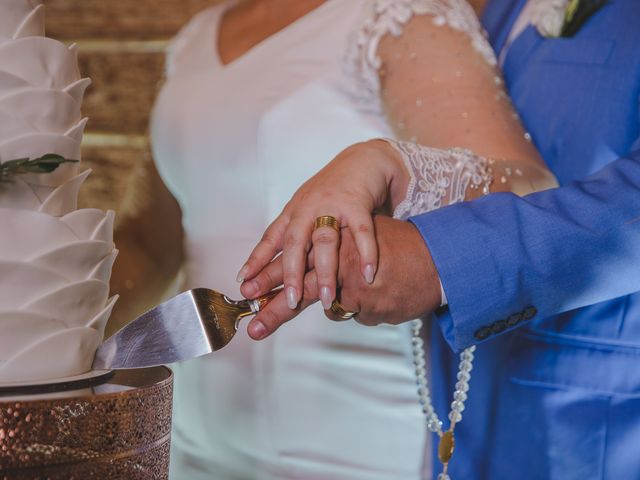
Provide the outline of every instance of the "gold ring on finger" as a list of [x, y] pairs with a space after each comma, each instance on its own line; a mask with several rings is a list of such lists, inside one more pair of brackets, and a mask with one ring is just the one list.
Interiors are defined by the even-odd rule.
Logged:
[[331, 305], [330, 310], [336, 315], [337, 315], [340, 321], [345, 320], [349, 320], [355, 317], [359, 313], [357, 312], [348, 311], [342, 304], [336, 300], [334, 300]]
[[317, 217], [315, 221], [314, 230], [316, 230], [322, 227], [328, 227], [340, 232], [340, 224], [339, 220], [332, 216], [327, 215]]

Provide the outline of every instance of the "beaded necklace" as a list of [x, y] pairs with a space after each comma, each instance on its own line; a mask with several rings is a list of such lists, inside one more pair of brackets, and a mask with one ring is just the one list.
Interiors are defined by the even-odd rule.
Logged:
[[413, 361], [415, 368], [417, 390], [422, 410], [425, 416], [428, 430], [439, 436], [438, 457], [443, 466], [443, 471], [438, 475], [437, 480], [451, 480], [448, 474], [448, 465], [455, 448], [455, 441], [454, 432], [456, 424], [461, 421], [468, 390], [469, 390], [470, 373], [473, 367], [474, 354], [476, 347], [472, 346], [464, 350], [460, 355], [459, 369], [450, 412], [448, 416], [450, 423], [448, 430], [442, 431], [443, 424], [434, 409], [429, 391], [424, 350], [424, 342], [420, 335], [423, 324], [421, 319], [412, 320], [412, 345]]

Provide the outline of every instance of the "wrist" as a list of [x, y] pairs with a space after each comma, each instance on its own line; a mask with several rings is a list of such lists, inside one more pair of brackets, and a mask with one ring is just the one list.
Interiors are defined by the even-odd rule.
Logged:
[[381, 154], [377, 157], [381, 160], [388, 192], [388, 199], [392, 212], [396, 209], [397, 205], [405, 199], [411, 178], [406, 166], [401, 152], [385, 139], [375, 139], [368, 142]]
[[420, 279], [420, 284], [425, 287], [420, 296], [423, 302], [418, 312], [422, 316], [429, 314], [442, 306], [443, 292], [440, 277], [430, 251], [419, 229], [413, 224], [409, 222], [404, 222], [411, 227], [408, 231], [411, 231], [411, 244], [414, 245], [414, 255], [412, 256], [416, 265], [415, 278]]

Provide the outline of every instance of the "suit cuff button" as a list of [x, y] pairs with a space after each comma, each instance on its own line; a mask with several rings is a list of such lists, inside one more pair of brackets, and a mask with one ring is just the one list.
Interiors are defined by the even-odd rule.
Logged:
[[522, 314], [522, 318], [525, 320], [529, 320], [533, 318], [538, 312], [536, 308], [532, 306], [530, 306], [525, 309]]
[[507, 318], [506, 322], [508, 327], [510, 328], [516, 326], [522, 319], [522, 314], [518, 313], [512, 315]]
[[491, 335], [491, 331], [490, 327], [484, 327], [479, 328], [474, 335], [476, 339], [481, 340], [483, 340], [487, 338]]
[[507, 321], [503, 320], [499, 320], [501, 321], [496, 321], [491, 327], [491, 332], [494, 334], [498, 334], [506, 330], [507, 326]]

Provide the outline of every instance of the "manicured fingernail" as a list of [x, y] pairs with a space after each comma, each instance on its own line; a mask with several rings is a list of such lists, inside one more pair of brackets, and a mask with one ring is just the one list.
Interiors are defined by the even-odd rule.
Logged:
[[331, 296], [331, 292], [329, 288], [330, 287], [325, 286], [321, 288], [320, 293], [320, 299], [323, 306], [324, 310], [329, 310], [331, 307], [332, 300]]
[[244, 265], [240, 270], [237, 275], [236, 280], [238, 283], [242, 283], [244, 280], [249, 270], [249, 269], [248, 265]]
[[243, 293], [247, 298], [252, 298], [256, 293], [258, 289], [256, 282], [252, 281], [250, 281], [245, 283], [242, 287]]
[[297, 293], [295, 287], [289, 286], [290, 287], [286, 287], [285, 291], [287, 303], [289, 308], [293, 310], [297, 307], [298, 302], [297, 297]]
[[249, 333], [252, 338], [258, 340], [263, 339], [267, 334], [267, 330], [264, 324], [258, 320], [255, 320], [250, 323], [249, 327]]
[[373, 265], [371, 264], [367, 264], [364, 269], [363, 275], [364, 274], [365, 279], [368, 284], [372, 284], [374, 280], [375, 274], [375, 270]]

